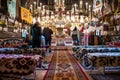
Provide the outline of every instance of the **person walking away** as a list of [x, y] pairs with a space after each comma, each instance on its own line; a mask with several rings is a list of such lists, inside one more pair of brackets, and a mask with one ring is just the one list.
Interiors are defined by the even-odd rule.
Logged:
[[41, 27], [39, 26], [39, 22], [36, 22], [31, 28], [30, 33], [32, 37], [32, 48], [39, 48], [41, 44], [40, 35], [41, 37]]
[[49, 52], [51, 52], [51, 47], [50, 49], [51, 43], [52, 36], [51, 36], [53, 33], [52, 29], [50, 29], [50, 25], [48, 28], [48, 26], [43, 29], [43, 34], [45, 38], [45, 42], [46, 48], [46, 50], [48, 46], [49, 48]]

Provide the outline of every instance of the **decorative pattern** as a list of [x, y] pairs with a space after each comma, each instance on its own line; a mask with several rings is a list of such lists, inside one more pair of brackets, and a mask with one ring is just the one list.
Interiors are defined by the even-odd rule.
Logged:
[[61, 63], [57, 65], [63, 69], [67, 69], [70, 65], [66, 63]]
[[46, 50], [44, 49], [46, 48], [20, 48], [22, 49], [14, 48], [1, 48], [0, 50], [0, 54], [18, 54], [31, 55], [40, 55], [44, 57], [45, 57]]
[[52, 59], [51, 63], [49, 67], [49, 69], [45, 76], [43, 80], [89, 80], [84, 73], [80, 67], [77, 63], [73, 56], [69, 53], [72, 51], [69, 51], [73, 49], [71, 49], [63, 50], [67, 47], [59, 47], [57, 48], [62, 50], [56, 50], [56, 53], [54, 53]]
[[117, 53], [114, 52], [114, 53], [107, 52], [109, 53], [92, 53], [88, 55], [90, 55], [89, 58], [93, 63], [93, 66], [96, 67], [104, 66], [115, 67], [115, 66], [120, 67], [120, 53], [115, 52]]
[[27, 56], [21, 55], [7, 54], [8, 55], [4, 54], [0, 54], [0, 74], [8, 74], [23, 75], [27, 75], [33, 73], [37, 62], [37, 60], [33, 58], [36, 58], [33, 56], [29, 56], [25, 55]]
[[23, 39], [12, 38], [8, 38], [6, 39], [1, 39], [0, 42], [0, 47], [5, 48], [17, 48], [24, 45], [29, 45], [21, 40]]

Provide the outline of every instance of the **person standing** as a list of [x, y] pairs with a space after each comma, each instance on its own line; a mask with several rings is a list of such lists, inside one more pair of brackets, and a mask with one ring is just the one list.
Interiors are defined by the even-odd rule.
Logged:
[[[50, 25], [48, 28], [48, 26], [44, 28], [43, 31], [43, 35], [45, 38], [45, 43], [46, 47], [50, 47], [51, 46], [51, 42], [52, 36], [51, 36], [53, 33], [52, 29], [50, 29]], [[50, 50], [51, 52], [51, 49]]]
[[32, 37], [32, 48], [39, 48], [41, 44], [40, 35], [41, 37], [41, 27], [38, 25], [40, 25], [39, 22], [36, 22], [31, 28], [30, 33]]
[[27, 30], [24, 26], [22, 29], [22, 35], [23, 41], [26, 41], [28, 34]]
[[75, 27], [72, 32], [72, 38], [75, 45], [78, 44], [78, 38], [77, 31], [77, 27]]

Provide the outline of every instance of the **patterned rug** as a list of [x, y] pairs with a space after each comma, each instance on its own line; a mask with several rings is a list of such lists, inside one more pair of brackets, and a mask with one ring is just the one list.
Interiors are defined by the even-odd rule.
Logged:
[[43, 80], [89, 80], [88, 78], [83, 71], [74, 58], [71, 54], [72, 50], [67, 47], [64, 46], [62, 47], [57, 46], [56, 48], [59, 50], [55, 50], [55, 54], [54, 52], [51, 62], [49, 66], [49, 68]]

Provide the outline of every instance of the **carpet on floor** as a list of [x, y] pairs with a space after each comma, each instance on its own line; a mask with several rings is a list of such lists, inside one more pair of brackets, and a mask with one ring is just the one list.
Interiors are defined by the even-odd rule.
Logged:
[[81, 67], [77, 62], [71, 53], [72, 53], [72, 49], [69, 48], [65, 46], [61, 47], [57, 46], [54, 54], [53, 55], [51, 62], [49, 66], [49, 68], [45, 75], [43, 80], [89, 80], [89, 79], [85, 73], [82, 69]]

